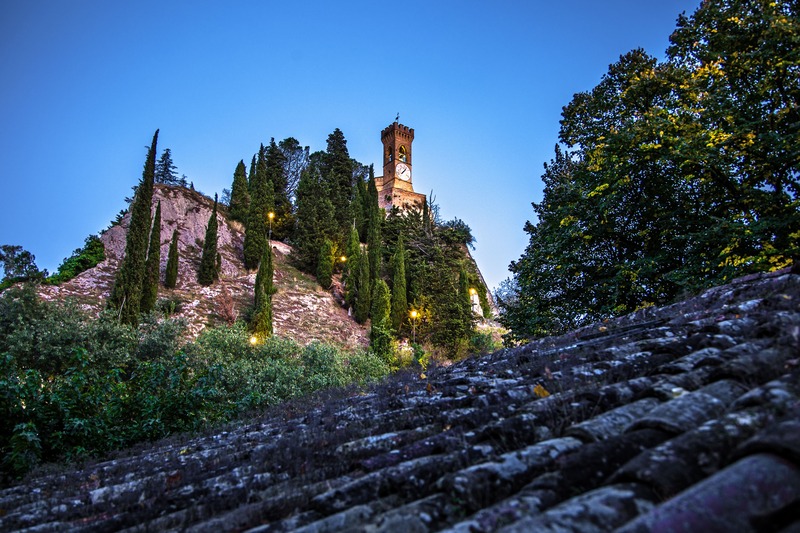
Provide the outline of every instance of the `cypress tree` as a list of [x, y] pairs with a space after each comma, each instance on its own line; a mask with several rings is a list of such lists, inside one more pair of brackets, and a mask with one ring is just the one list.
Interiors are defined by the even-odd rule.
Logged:
[[[353, 171], [353, 165], [347, 147], [347, 143], [342, 131], [337, 128], [328, 136], [326, 153], [324, 158], [323, 177], [328, 183], [330, 191], [330, 198], [334, 208], [334, 219], [339, 230], [343, 233], [352, 222], [351, 202]], [[341, 243], [343, 238], [335, 239]]]
[[133, 326], [138, 325], [139, 321], [142, 290], [145, 274], [145, 266], [151, 223], [151, 210], [154, 182], [158, 130], [156, 130], [144, 164], [143, 174], [131, 206], [131, 214], [126, 241], [125, 254], [118, 269], [108, 303], [109, 307], [117, 310], [121, 322]]
[[179, 234], [177, 229], [174, 229], [169, 249], [166, 269], [164, 286], [173, 290], [176, 287], [178, 275], [178, 242]]
[[321, 286], [326, 289], [330, 288], [332, 284], [332, 280], [334, 260], [334, 244], [330, 239], [325, 238], [320, 249], [317, 270], [317, 279]]
[[405, 318], [408, 305], [407, 304], [406, 278], [405, 267], [405, 252], [402, 234], [398, 237], [397, 247], [392, 258], [392, 288], [391, 311], [391, 323], [393, 328], [397, 331]]
[[388, 360], [391, 355], [391, 340], [390, 309], [390, 300], [389, 289], [385, 281], [378, 279], [374, 285], [371, 314], [372, 318], [370, 333], [370, 345], [374, 353]]
[[272, 297], [276, 290], [273, 283], [273, 275], [274, 271], [271, 248], [266, 247], [259, 265], [256, 277], [254, 301], [254, 312], [251, 320], [250, 327], [252, 333], [258, 340], [263, 340], [273, 334], [273, 326]]
[[371, 306], [371, 291], [369, 275], [370, 270], [369, 263], [369, 254], [365, 251], [359, 254], [358, 269], [357, 295], [355, 305], [355, 318], [357, 322], [363, 324], [368, 320]]
[[369, 256], [370, 270], [370, 280], [371, 286], [380, 277], [382, 258], [382, 246], [381, 227], [383, 220], [383, 210], [379, 207], [377, 190], [373, 171], [371, 171], [368, 186], [368, 203], [369, 213], [367, 233], [367, 240]]
[[212, 284], [218, 278], [217, 259], [218, 222], [217, 219], [217, 196], [215, 193], [215, 199], [211, 215], [207, 227], [198, 276], [198, 281], [201, 285], [208, 286]]
[[358, 232], [359, 241], [366, 241], [367, 215], [367, 185], [365, 180], [358, 178], [354, 186], [352, 209], [353, 215], [353, 222]]
[[240, 160], [235, 170], [232, 184], [229, 211], [229, 219], [245, 223], [249, 209], [250, 199], [246, 170], [243, 160]]
[[348, 306], [352, 307], [355, 303], [357, 293], [360, 246], [358, 231], [354, 225], [351, 231], [346, 250], [346, 261], [344, 269], [343, 276], [345, 291], [345, 301]]
[[244, 249], [244, 263], [247, 269], [257, 268], [265, 250], [268, 246], [267, 242], [269, 225], [268, 213], [273, 209], [273, 187], [268, 178], [267, 161], [267, 153], [265, 147], [261, 144], [256, 167], [255, 176], [251, 176], [251, 198], [245, 230]]
[[254, 155], [251, 161], [250, 170], [248, 174], [247, 173], [248, 179], [248, 194], [252, 197], [253, 191], [253, 181], [255, 177], [256, 173], [257, 165], [257, 154]]
[[157, 299], [160, 276], [160, 263], [161, 257], [160, 253], [161, 219], [161, 205], [159, 200], [156, 210], [150, 234], [148, 253], [146, 263], [146, 273], [142, 291], [142, 296], [140, 306], [140, 313], [147, 313], [153, 310]]

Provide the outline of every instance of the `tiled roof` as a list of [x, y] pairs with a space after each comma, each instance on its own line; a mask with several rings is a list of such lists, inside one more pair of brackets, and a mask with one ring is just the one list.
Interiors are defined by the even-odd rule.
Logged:
[[406, 372], [364, 393], [353, 391], [273, 410], [258, 421], [210, 436], [169, 440], [79, 469], [38, 475], [0, 493], [0, 530], [66, 530], [311, 531], [613, 531], [798, 531], [800, 519], [800, 276], [786, 270], [744, 278], [669, 307], [644, 309], [627, 317], [431, 370], [427, 375]]

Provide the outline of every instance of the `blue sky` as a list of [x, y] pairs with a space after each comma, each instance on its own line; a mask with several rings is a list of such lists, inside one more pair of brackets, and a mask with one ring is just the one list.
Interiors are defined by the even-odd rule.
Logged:
[[238, 160], [248, 162], [261, 143], [293, 136], [313, 151], [325, 149], [327, 135], [336, 128], [343, 130], [352, 157], [381, 171], [380, 131], [400, 113], [400, 122], [415, 129], [413, 186], [417, 192], [433, 193], [445, 220], [459, 217], [471, 227], [477, 243], [473, 253], [491, 288], [509, 276], [507, 265], [521, 255], [528, 240], [522, 225], [534, 217], [530, 204], [541, 199], [543, 164], [553, 156], [561, 110], [575, 93], [592, 89], [619, 55], [638, 47], [661, 59], [680, 12], [693, 13], [700, 0], [421, 1], [389, 2], [162, 1], [6, 0], [0, 4], [0, 177], [4, 201], [0, 213], [0, 244], [18, 244], [35, 254], [38, 266], [53, 271], [89, 235], [109, 226], [140, 177], [147, 146], [156, 128], [160, 128], [158, 152], [170, 147], [177, 170], [208, 195], [229, 187]]

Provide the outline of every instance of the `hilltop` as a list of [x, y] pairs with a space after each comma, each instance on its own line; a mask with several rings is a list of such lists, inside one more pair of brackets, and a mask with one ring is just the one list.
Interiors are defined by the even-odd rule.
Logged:
[[[220, 280], [209, 287], [203, 287], [196, 281], [205, 231], [213, 208], [213, 200], [192, 189], [158, 184], [154, 187], [153, 210], [160, 200], [162, 211], [161, 244], [161, 275], [163, 280], [170, 241], [174, 228], [179, 230], [179, 267], [177, 288], [172, 290], [159, 286], [159, 298], [163, 307], [176, 309], [170, 316], [187, 320], [189, 337], [195, 338], [205, 327], [234, 322], [251, 305], [256, 272], [247, 270], [242, 262], [244, 229], [240, 223], [229, 220], [223, 210], [218, 213], [218, 249], [222, 259]], [[292, 247], [281, 242], [272, 241], [275, 264], [274, 278], [278, 291], [273, 298], [275, 334], [305, 344], [315, 341], [333, 342], [351, 348], [368, 345], [368, 329], [354, 321], [336, 299], [337, 290], [327, 291], [321, 288], [314, 277], [300, 271], [291, 265], [288, 259]], [[99, 236], [105, 247], [106, 260], [59, 286], [43, 286], [40, 294], [46, 301], [73, 297], [87, 310], [96, 314], [103, 309], [114, 282], [114, 277], [125, 250], [125, 241], [130, 217], [129, 212]]]

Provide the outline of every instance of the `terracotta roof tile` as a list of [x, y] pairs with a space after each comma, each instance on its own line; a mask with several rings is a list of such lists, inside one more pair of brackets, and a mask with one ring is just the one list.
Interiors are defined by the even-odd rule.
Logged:
[[0, 530], [61, 530], [312, 531], [613, 531], [689, 530], [730, 531], [796, 530], [800, 489], [800, 276], [783, 271], [746, 277], [671, 306], [644, 309], [624, 317], [428, 371], [422, 380], [418, 372], [402, 372], [362, 394], [335, 393], [268, 411], [259, 421], [210, 435], [177, 437], [119, 454], [116, 458], [54, 473], [33, 474], [24, 484], [0, 490]]

